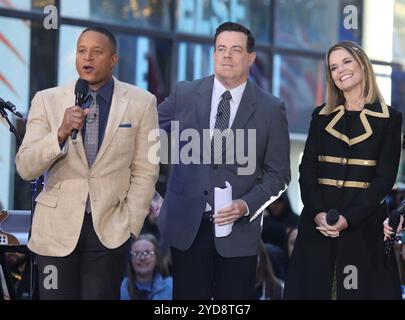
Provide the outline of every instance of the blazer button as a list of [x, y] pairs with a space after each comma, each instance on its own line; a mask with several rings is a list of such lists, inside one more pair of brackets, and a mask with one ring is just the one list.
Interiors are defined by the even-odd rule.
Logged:
[[365, 189], [369, 187], [369, 183], [364, 183], [363, 187], [365, 188]]
[[342, 188], [343, 187], [344, 181], [340, 180], [337, 180], [336, 184], [338, 188]]
[[346, 165], [348, 160], [345, 158], [341, 158], [341, 163], [342, 165]]
[[208, 195], [208, 191], [206, 190], [203, 192], [206, 197]]

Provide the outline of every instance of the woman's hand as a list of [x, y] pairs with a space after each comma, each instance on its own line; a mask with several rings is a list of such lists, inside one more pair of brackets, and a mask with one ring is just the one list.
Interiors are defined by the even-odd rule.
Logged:
[[340, 232], [348, 227], [348, 224], [345, 218], [341, 215], [339, 215], [339, 219], [337, 223], [335, 225], [331, 226], [326, 222], [326, 212], [322, 212], [317, 214], [314, 220], [317, 225], [316, 229], [321, 232], [324, 236], [329, 237], [338, 237], [340, 234]]
[[[393, 229], [389, 226], [388, 221], [389, 220], [388, 218], [383, 222], [384, 230], [384, 241], [393, 234]], [[402, 231], [402, 225], [404, 221], [404, 218], [401, 214], [400, 219], [400, 221], [396, 232], [398, 233]]]

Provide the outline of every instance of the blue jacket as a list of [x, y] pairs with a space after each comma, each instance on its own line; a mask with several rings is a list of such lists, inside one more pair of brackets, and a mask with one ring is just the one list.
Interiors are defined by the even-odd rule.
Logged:
[[[148, 300], [172, 300], [172, 277], [163, 278], [161, 274], [157, 273], [154, 280], [152, 289], [150, 287], [150, 283], [145, 284], [143, 283], [136, 282], [136, 287], [140, 290], [149, 292], [148, 296]], [[126, 277], [122, 280], [121, 289], [120, 300], [131, 300], [129, 295], [128, 288], [128, 278]]]

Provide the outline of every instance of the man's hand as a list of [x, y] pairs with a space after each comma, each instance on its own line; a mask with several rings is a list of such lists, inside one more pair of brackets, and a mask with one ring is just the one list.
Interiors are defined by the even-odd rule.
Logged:
[[244, 216], [247, 212], [247, 208], [245, 202], [242, 200], [238, 199], [233, 201], [231, 205], [220, 210], [219, 210], [217, 214], [213, 215], [214, 221], [214, 223], [219, 225], [220, 226], [228, 224], [234, 222]]
[[62, 123], [58, 130], [58, 141], [61, 146], [71, 134], [71, 130], [75, 129], [79, 131], [82, 129], [86, 117], [90, 111], [90, 108], [84, 109], [78, 106], [73, 106], [66, 109], [65, 112]]
[[158, 192], [155, 191], [155, 192], [154, 196], [150, 205], [149, 212], [149, 218], [152, 219], [153, 223], [157, 219], [160, 213], [160, 210], [163, 203], [163, 199]]
[[341, 215], [339, 215], [339, 219], [337, 223], [335, 225], [331, 226], [327, 224], [326, 219], [326, 212], [322, 212], [317, 214], [314, 220], [317, 225], [316, 229], [321, 232], [324, 236], [329, 237], [338, 237], [340, 234], [340, 232], [348, 227], [348, 224], [345, 218]]

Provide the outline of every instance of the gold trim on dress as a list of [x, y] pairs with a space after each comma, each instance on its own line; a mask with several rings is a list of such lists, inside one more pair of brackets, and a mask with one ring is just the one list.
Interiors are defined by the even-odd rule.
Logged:
[[324, 178], [319, 178], [318, 181], [319, 184], [333, 186], [339, 188], [345, 187], [354, 188], [368, 189], [370, 187], [370, 183], [369, 182], [349, 181], [330, 179]]
[[[369, 138], [373, 133], [372, 129], [366, 115], [372, 116], [380, 118], [389, 118], [389, 112], [388, 107], [385, 103], [381, 103], [381, 107], [382, 111], [378, 112], [372, 111], [364, 107], [360, 114], [360, 119], [365, 131], [366, 132], [354, 138], [350, 139], [344, 134], [336, 130], [334, 127], [337, 123], [343, 116], [345, 113], [345, 109], [343, 105], [336, 107], [331, 113], [338, 112], [332, 119], [326, 127], [325, 130], [332, 135], [338, 139], [343, 141], [350, 146], [361, 142]], [[326, 115], [326, 106], [318, 113], [321, 115]]]
[[344, 165], [350, 165], [369, 166], [374, 166], [378, 165], [376, 160], [358, 159], [350, 159], [342, 157], [326, 156], [321, 155], [319, 156], [318, 157], [318, 161], [321, 162], [334, 163]]

